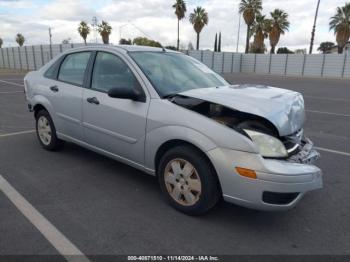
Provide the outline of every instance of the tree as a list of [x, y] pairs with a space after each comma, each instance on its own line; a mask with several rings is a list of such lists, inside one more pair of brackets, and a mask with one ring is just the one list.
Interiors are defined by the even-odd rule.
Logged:
[[133, 40], [133, 44], [143, 46], [159, 47], [163, 47], [162, 46], [160, 43], [153, 40], [149, 39], [145, 37], [138, 37]]
[[182, 20], [185, 16], [186, 11], [187, 13], [186, 3], [182, 0], [176, 0], [175, 4], [173, 6], [174, 10], [175, 8], [175, 13], [177, 17], [178, 21], [178, 25], [177, 30], [178, 28], [177, 35], [178, 33], [177, 44], [177, 50], [179, 50], [180, 42], [180, 37], [179, 39], [180, 31], [180, 20]]
[[282, 47], [277, 50], [277, 54], [294, 54], [294, 52], [290, 50], [286, 47]]
[[219, 36], [218, 49], [217, 47], [218, 52], [221, 52], [221, 33], [220, 31]]
[[177, 47], [173, 46], [165, 46], [165, 49], [174, 50], [174, 51], [178, 50]]
[[71, 42], [71, 38], [67, 38], [62, 40], [62, 44], [69, 44]]
[[119, 42], [120, 45], [132, 45], [132, 40], [130, 39], [126, 40], [128, 39], [121, 38]]
[[262, 9], [262, 0], [241, 0], [240, 4], [239, 9], [240, 14], [243, 14], [243, 17], [247, 25], [247, 29], [246, 46], [245, 53], [249, 53], [249, 41], [251, 36], [250, 29], [252, 24], [254, 23], [256, 15], [259, 14]]
[[324, 54], [330, 53], [330, 52], [335, 45], [333, 42], [322, 42], [318, 48], [317, 50], [323, 53]]
[[297, 49], [293, 52], [296, 54], [306, 54], [307, 50], [305, 49]]
[[281, 35], [285, 34], [285, 32], [289, 30], [290, 22], [289, 24], [288, 18], [288, 14], [282, 10], [278, 9], [275, 9], [274, 11], [270, 13], [270, 14], [272, 18], [270, 28], [268, 29], [271, 48], [271, 54], [275, 53], [275, 48], [279, 41]]
[[110, 35], [112, 31], [112, 27], [107, 23], [109, 22], [102, 21], [101, 24], [98, 25], [98, 31], [100, 34], [102, 38], [104, 44], [109, 44], [109, 35]]
[[90, 32], [90, 28], [88, 24], [84, 21], [81, 21], [78, 28], [78, 31], [80, 35], [83, 39], [86, 46], [86, 41], [87, 37]]
[[198, 7], [194, 9], [193, 13], [190, 14], [190, 19], [189, 19], [194, 28], [195, 31], [197, 35], [197, 42], [196, 49], [199, 50], [199, 48], [200, 34], [205, 25], [207, 25], [209, 21], [208, 13], [206, 12], [204, 8], [200, 7]]
[[341, 7], [337, 7], [337, 9], [336, 13], [332, 18], [331, 16], [330, 25], [330, 30], [334, 30], [335, 36], [336, 34], [336, 39], [338, 46], [338, 52], [339, 54], [343, 53], [343, 50], [350, 37], [350, 3], [348, 3], [344, 5], [346, 6]]
[[3, 41], [0, 37], [0, 48], [2, 48], [3, 42]]
[[254, 53], [264, 53], [265, 51], [265, 47], [264, 42], [265, 38], [267, 38], [269, 30], [270, 30], [271, 26], [271, 20], [265, 18], [265, 16], [260, 14], [257, 14], [254, 22], [251, 27], [251, 32], [252, 36], [254, 33], [254, 40], [251, 46], [254, 50], [253, 54]]
[[217, 43], [218, 45], [217, 41], [217, 32], [215, 36], [214, 47], [214, 52], [217, 52], [218, 48], [218, 47]]
[[25, 39], [23, 35], [19, 33], [16, 35], [16, 39], [15, 39], [17, 43], [18, 43], [20, 47], [22, 47], [25, 41]]
[[188, 49], [189, 51], [193, 51], [194, 49], [192, 42], [189, 42], [188, 45]]
[[255, 42], [251, 42], [250, 44], [249, 53], [260, 54], [261, 54], [265, 53], [267, 49], [266, 48], [265, 44], [263, 42], [263, 45], [259, 47], [258, 47], [253, 43]]

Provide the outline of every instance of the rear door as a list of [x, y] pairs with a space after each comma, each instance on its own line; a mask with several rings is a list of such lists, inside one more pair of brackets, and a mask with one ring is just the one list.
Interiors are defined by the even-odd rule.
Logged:
[[85, 72], [92, 52], [80, 52], [68, 54], [63, 60], [59, 68], [57, 79], [51, 83], [49, 88], [51, 95], [51, 99], [50, 99], [56, 114], [56, 122], [55, 124], [58, 132], [62, 135], [79, 140], [83, 140], [83, 133], [81, 125], [82, 117], [82, 107], [83, 85], [85, 76]]
[[144, 148], [146, 121], [147, 113], [150, 99], [147, 97], [145, 102], [134, 101], [127, 99], [112, 98], [107, 95], [110, 88], [123, 88], [138, 89], [139, 92], [144, 92], [137, 77], [123, 58], [115, 54], [99, 51], [97, 53], [92, 71], [91, 88], [84, 89], [83, 100], [83, 123], [86, 142], [93, 146], [118, 156], [140, 164], [144, 162]]

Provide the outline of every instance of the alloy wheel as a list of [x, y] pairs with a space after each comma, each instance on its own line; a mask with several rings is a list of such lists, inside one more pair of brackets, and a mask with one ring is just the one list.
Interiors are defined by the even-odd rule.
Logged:
[[46, 146], [50, 144], [51, 142], [52, 137], [52, 133], [50, 124], [48, 120], [45, 116], [40, 116], [37, 122], [37, 128], [39, 137], [42, 143]]
[[167, 165], [164, 172], [164, 179], [166, 186], [166, 188], [170, 196], [178, 203], [185, 206], [191, 206], [197, 203], [200, 197], [202, 188], [200, 178], [197, 171], [193, 165], [189, 161], [182, 159], [177, 158], [170, 161]]

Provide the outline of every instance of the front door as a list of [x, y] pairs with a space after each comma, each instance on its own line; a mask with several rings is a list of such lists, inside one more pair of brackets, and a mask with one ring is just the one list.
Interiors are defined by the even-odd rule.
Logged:
[[93, 146], [126, 159], [130, 160], [139, 164], [143, 164], [144, 160], [144, 151], [145, 133], [147, 113], [149, 104], [149, 98], [144, 102], [133, 101], [128, 99], [121, 99], [109, 97], [107, 93], [112, 88], [128, 88], [133, 89], [138, 88], [143, 92], [141, 87], [133, 72], [122, 58], [116, 55], [105, 52], [97, 52], [94, 65], [92, 71], [91, 88], [84, 89], [83, 100], [83, 124], [86, 142]]

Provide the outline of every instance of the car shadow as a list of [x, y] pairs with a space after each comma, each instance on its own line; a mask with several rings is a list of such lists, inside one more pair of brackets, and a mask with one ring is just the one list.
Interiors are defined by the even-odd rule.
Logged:
[[[142, 194], [147, 191], [147, 201], [159, 201], [156, 203], [152, 203], [152, 206], [159, 206], [165, 212], [170, 212], [172, 216], [179, 218], [185, 218], [185, 221], [190, 221], [197, 222], [201, 221], [206, 222], [212, 222], [224, 224], [232, 224], [248, 226], [263, 225], [265, 229], [270, 226], [283, 225], [286, 219], [290, 220], [291, 212], [295, 213], [296, 209], [282, 212], [274, 212], [258, 211], [242, 207], [220, 200], [218, 204], [211, 210], [207, 213], [201, 216], [192, 217], [181, 213], [171, 208], [164, 200], [158, 184], [157, 178], [127, 165], [94, 152], [71, 143], [66, 143], [64, 149], [60, 152], [67, 157], [79, 158], [96, 167], [102, 179], [107, 179], [110, 183], [114, 183], [120, 185], [120, 181], [126, 182], [124, 186], [136, 186], [141, 190], [132, 194]], [[149, 214], [143, 214], [146, 216]]]

